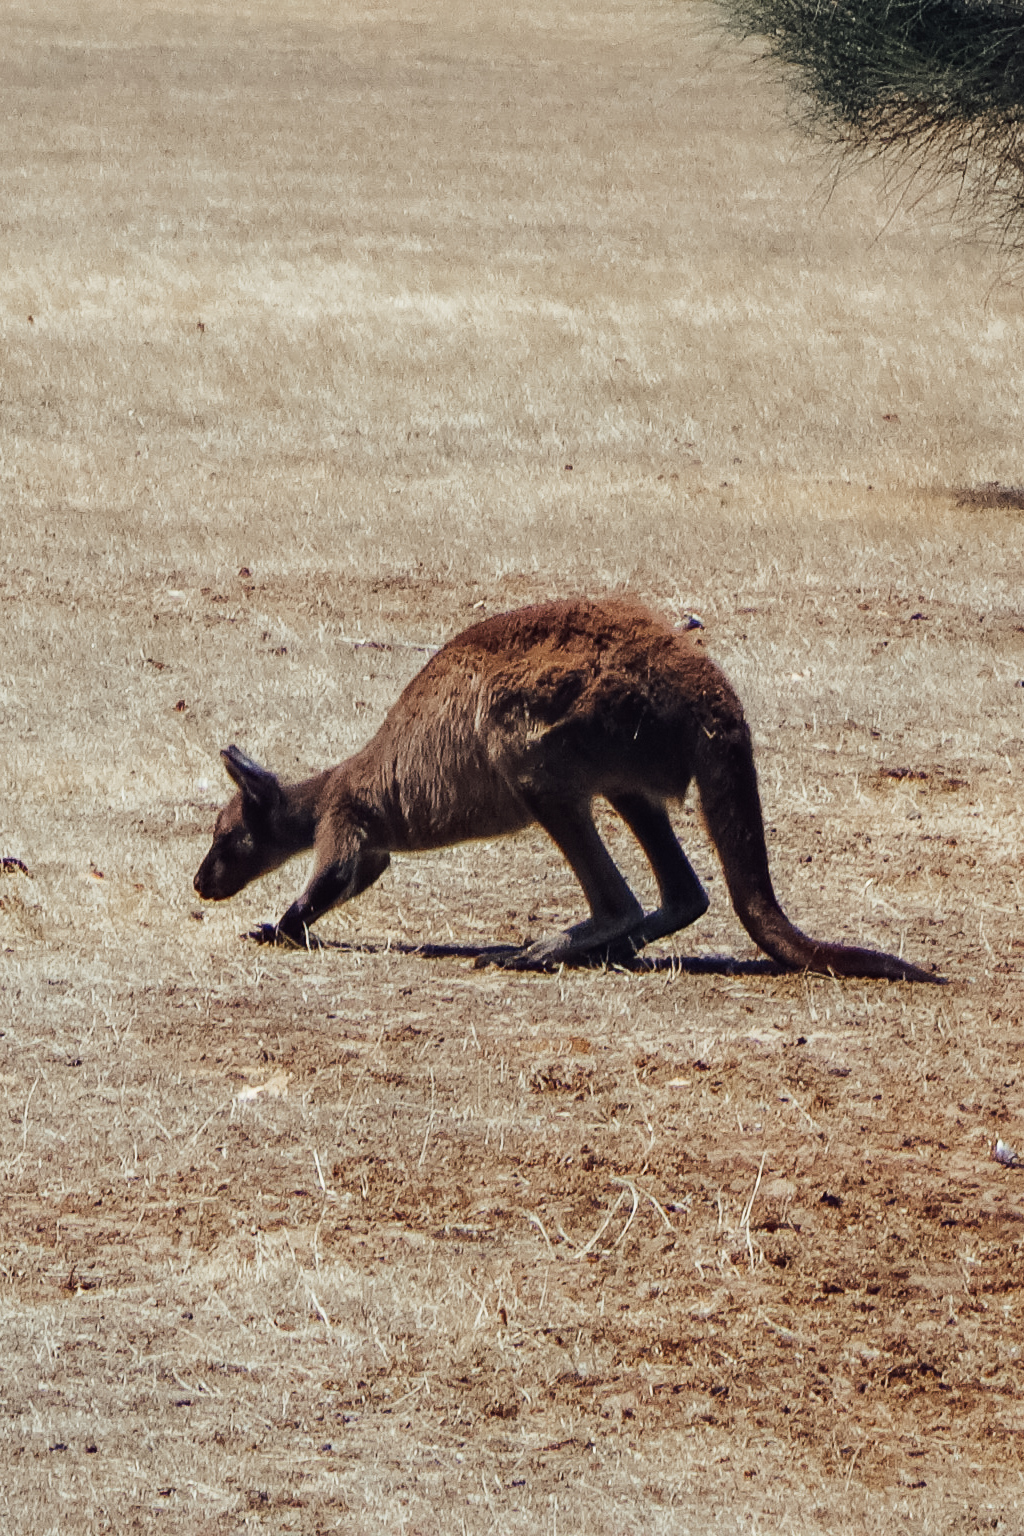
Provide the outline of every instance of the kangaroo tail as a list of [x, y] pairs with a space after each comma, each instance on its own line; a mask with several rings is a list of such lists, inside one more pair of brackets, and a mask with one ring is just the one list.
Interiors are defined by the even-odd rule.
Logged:
[[879, 951], [812, 940], [791, 923], [779, 905], [770, 878], [761, 804], [749, 731], [737, 701], [734, 709], [716, 709], [714, 722], [698, 723], [695, 774], [705, 821], [720, 857], [730, 896], [742, 924], [755, 943], [777, 961], [789, 967], [843, 976], [926, 982], [935, 982], [942, 979], [897, 957]]

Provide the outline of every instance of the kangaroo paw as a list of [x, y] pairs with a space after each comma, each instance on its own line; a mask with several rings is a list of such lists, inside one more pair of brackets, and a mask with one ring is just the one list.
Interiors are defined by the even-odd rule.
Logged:
[[310, 949], [319, 947], [319, 942], [316, 937], [304, 929], [301, 937], [294, 937], [279, 926], [271, 923], [263, 923], [243, 935], [261, 945], [273, 945], [286, 948]]
[[278, 937], [276, 925], [271, 923], [263, 923], [241, 935], [262, 945], [274, 944], [278, 943]]

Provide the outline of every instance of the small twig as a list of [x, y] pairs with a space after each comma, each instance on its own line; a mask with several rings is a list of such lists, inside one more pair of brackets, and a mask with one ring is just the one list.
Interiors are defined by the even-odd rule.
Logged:
[[348, 644], [356, 648], [364, 648], [384, 651], [400, 648], [430, 655], [435, 654], [439, 646], [397, 639], [385, 641], [376, 640], [371, 637], [339, 635], [337, 639], [342, 643]]
[[637, 1090], [637, 1101], [639, 1110], [644, 1119], [644, 1123], [650, 1138], [650, 1142], [645, 1151], [645, 1156], [649, 1155], [655, 1143], [656, 1135], [652, 1124], [644, 1108], [643, 1097], [637, 1068], [634, 1062], [633, 1067], [633, 1074]]
[[[194, 1144], [202, 1132], [225, 1108], [229, 1108], [231, 1101], [227, 1100], [216, 1107], [191, 1135], [185, 1145], [190, 1146]], [[163, 1128], [158, 1120], [155, 1122], [163, 1132]]]
[[310, 1288], [309, 1293], [310, 1299], [316, 1312], [328, 1330], [332, 1330], [332, 1325], [325, 1311], [321, 1305], [315, 1293]]
[[748, 1257], [751, 1273], [755, 1270], [755, 1261], [752, 1241], [750, 1233], [750, 1219], [755, 1199], [759, 1189], [767, 1155], [766, 1150], [762, 1155], [754, 1186], [741, 1217], [741, 1229], [744, 1233], [748, 1253]]
[[800, 1336], [792, 1330], [776, 1323], [762, 1313], [758, 1319], [763, 1325], [787, 1343], [794, 1344], [799, 1344], [803, 1342]]
[[435, 1118], [435, 1104], [436, 1088], [434, 1071], [432, 1067], [430, 1071], [431, 1085], [431, 1106], [421, 1152], [417, 1166], [422, 1167], [426, 1156], [429, 1139]]
[[639, 1206], [640, 1198], [639, 1194], [635, 1186], [628, 1184], [628, 1181], [621, 1181], [627, 1184], [633, 1199], [632, 1209], [621, 1232], [613, 1245], [613, 1248], [619, 1246], [623, 1241], [635, 1216]]
[[355, 1097], [368, 1070], [370, 1058], [380, 1047], [385, 1032], [386, 1024], [382, 1024], [376, 1041], [371, 1050], [367, 1052], [355, 1081], [352, 1092], [341, 1114], [340, 1123], [342, 1127], [346, 1124]]
[[542, 1221], [537, 1213], [521, 1208], [521, 1214], [525, 1216], [527, 1220], [539, 1230], [552, 1257], [555, 1257], [555, 1251]]
[[824, 1137], [824, 1132], [819, 1124], [802, 1105], [796, 1098], [788, 1088], [785, 1094], [779, 1096], [785, 1101], [791, 1102], [805, 1118], [808, 1124], [817, 1135]]
[[618, 1196], [601, 1224], [586, 1245], [578, 1249], [574, 1256], [578, 1259], [584, 1258], [595, 1246], [611, 1222], [614, 1216], [626, 1197], [627, 1192], [624, 1188]]
[[172, 1367], [171, 1374], [181, 1387], [187, 1391], [196, 1391], [219, 1398], [223, 1395], [217, 1388], [212, 1386], [201, 1378], [192, 1383], [186, 1382]]
[[753, 1189], [745, 1207], [741, 1219], [741, 1226], [749, 1227], [750, 1218], [754, 1202], [760, 1185], [767, 1156], [766, 1150], [762, 1155]]
[[667, 1230], [673, 1232], [676, 1230], [669, 1219], [665, 1210], [655, 1196], [648, 1190], [642, 1190], [641, 1192], [661, 1217]]
[[384, 1411], [393, 1413], [400, 1406], [414, 1397], [426, 1387], [429, 1385], [425, 1376], [422, 1381], [398, 1398], [386, 1406]]
[[40, 1080], [41, 1074], [37, 1074], [26, 1099], [23, 1114], [22, 1152], [24, 1152], [27, 1142], [28, 1113], [31, 1100]]
[[[576, 1261], [584, 1259], [594, 1250], [609, 1227], [628, 1194], [632, 1197], [632, 1208], [620, 1233], [611, 1246], [610, 1252], [622, 1243], [636, 1215], [642, 1199], [648, 1200], [660, 1216], [669, 1231], [675, 1231], [661, 1203], [648, 1191], [640, 1189], [633, 1181], [622, 1177], [614, 1177], [609, 1181], [621, 1190], [595, 1232], [585, 1244], [578, 1246], [560, 1224], [556, 1223], [558, 1234], [571, 1252], [572, 1258]], [[557, 1256], [540, 1219], [535, 1213], [523, 1210], [522, 1214], [539, 1228], [553, 1256]]]

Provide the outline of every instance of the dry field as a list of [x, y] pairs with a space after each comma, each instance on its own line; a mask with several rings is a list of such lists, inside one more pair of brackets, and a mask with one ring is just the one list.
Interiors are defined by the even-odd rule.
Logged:
[[[1020, 822], [1024, 648], [1021, 402], [1024, 306], [988, 252], [952, 245], [942, 216], [887, 203], [873, 170], [832, 183], [785, 121], [783, 98], [693, 5], [316, 4], [40, 4], [4, 6], [0, 431], [0, 856], [0, 1525], [26, 1532], [681, 1533], [1020, 1533], [1024, 1528], [1024, 1172], [991, 1160], [997, 1136], [1024, 1151]], [[945, 989], [782, 975], [740, 930], [693, 806], [678, 821], [713, 900], [708, 916], [636, 969], [513, 976], [473, 962], [488, 945], [551, 929], [580, 913], [573, 879], [540, 834], [398, 862], [371, 893], [321, 923], [323, 947], [309, 954], [255, 948], [242, 931], [282, 912], [304, 877], [293, 865], [224, 906], [201, 907], [190, 886], [226, 783], [216, 752], [232, 740], [289, 776], [335, 761], [364, 740], [431, 647], [476, 617], [544, 596], [625, 588], [669, 613], [697, 610], [754, 723], [777, 885], [791, 916], [813, 934], [902, 951], [951, 978]], [[634, 851], [612, 825], [608, 836], [645, 889]]]

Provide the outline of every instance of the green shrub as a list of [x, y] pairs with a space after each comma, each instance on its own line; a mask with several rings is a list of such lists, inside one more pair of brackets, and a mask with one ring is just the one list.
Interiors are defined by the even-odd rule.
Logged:
[[803, 92], [810, 124], [844, 149], [896, 157], [904, 168], [936, 180], [952, 179], [970, 214], [1011, 245], [1024, 245], [1024, 6], [1000, 0], [719, 0], [731, 29], [766, 40], [768, 55], [779, 62]]

